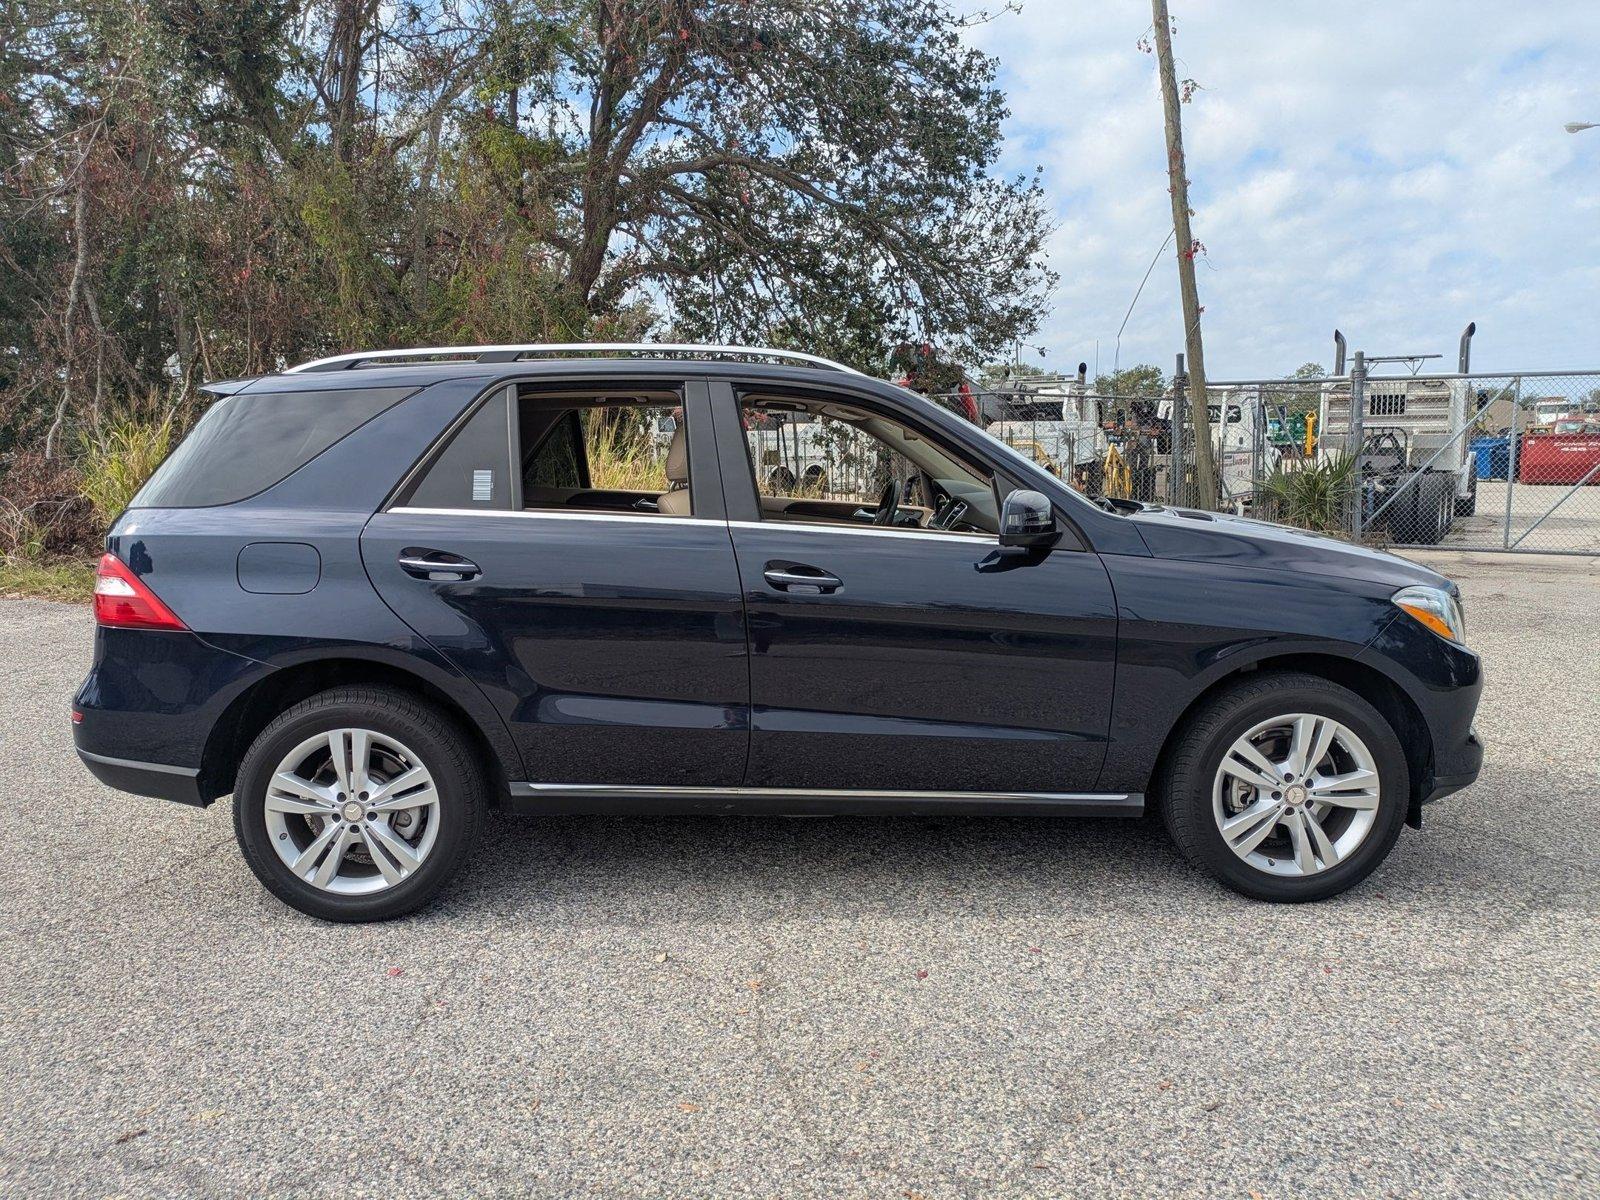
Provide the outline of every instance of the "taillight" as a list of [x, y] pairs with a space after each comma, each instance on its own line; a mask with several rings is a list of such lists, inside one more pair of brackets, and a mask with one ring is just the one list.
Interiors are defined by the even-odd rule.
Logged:
[[188, 628], [116, 555], [108, 553], [101, 558], [97, 567], [94, 594], [94, 609], [97, 622], [107, 627], [182, 631]]

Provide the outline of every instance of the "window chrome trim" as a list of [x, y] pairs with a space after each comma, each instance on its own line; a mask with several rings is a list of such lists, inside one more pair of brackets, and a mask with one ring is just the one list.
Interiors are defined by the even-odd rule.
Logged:
[[999, 544], [996, 535], [933, 531], [773, 521], [745, 521], [664, 514], [640, 514], [593, 511], [527, 510], [397, 506], [386, 510], [390, 514], [433, 516], [503, 517], [543, 520], [657, 524], [663, 522], [685, 523], [745, 529], [790, 531], [826, 534], [833, 533], [856, 536], [893, 537], [935, 541], [942, 539]]
[[394, 514], [437, 516], [504, 517], [546, 520], [588, 520], [593, 521], [654, 524], [666, 522], [724, 526], [729, 523], [722, 519], [665, 514], [627, 513], [595, 511], [527, 510], [396, 506], [385, 511]]
[[998, 545], [998, 536], [984, 533], [970, 533], [939, 530], [865, 526], [778, 520], [753, 521], [731, 520], [727, 523], [733, 528], [843, 534], [847, 535], [909, 538], [930, 541], [941, 539], [953, 539], [967, 541], [978, 541]]

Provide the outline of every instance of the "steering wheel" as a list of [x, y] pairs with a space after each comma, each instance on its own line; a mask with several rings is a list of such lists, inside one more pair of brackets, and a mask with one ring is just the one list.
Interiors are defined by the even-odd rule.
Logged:
[[878, 506], [875, 512], [873, 523], [876, 526], [886, 526], [894, 524], [899, 508], [901, 493], [901, 483], [895, 479], [890, 479], [886, 484], [881, 494]]
[[929, 528], [945, 531], [951, 529], [967, 512], [970, 506], [966, 500], [950, 496], [929, 521]]

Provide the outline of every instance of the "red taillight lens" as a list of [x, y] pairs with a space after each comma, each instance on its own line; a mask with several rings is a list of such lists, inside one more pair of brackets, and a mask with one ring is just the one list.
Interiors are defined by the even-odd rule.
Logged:
[[97, 622], [108, 627], [183, 631], [188, 627], [115, 555], [106, 553], [98, 563], [94, 593], [94, 609]]

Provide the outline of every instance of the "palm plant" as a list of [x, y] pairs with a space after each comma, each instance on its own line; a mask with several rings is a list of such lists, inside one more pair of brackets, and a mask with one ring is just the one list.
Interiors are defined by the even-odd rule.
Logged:
[[1338, 454], [1315, 460], [1281, 462], [1257, 487], [1264, 515], [1291, 525], [1322, 532], [1338, 532], [1347, 529], [1358, 483], [1357, 460], [1352, 454]]

